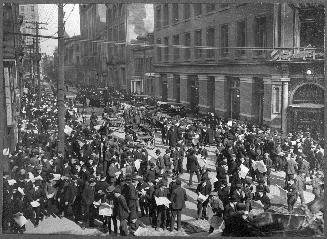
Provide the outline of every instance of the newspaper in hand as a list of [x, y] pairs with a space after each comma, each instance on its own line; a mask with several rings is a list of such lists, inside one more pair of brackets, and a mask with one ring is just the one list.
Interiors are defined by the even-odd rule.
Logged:
[[245, 179], [247, 174], [248, 174], [249, 170], [245, 165], [241, 164], [240, 167], [239, 177]]
[[20, 226], [18, 227], [22, 227], [27, 223], [27, 219], [22, 215], [19, 216], [14, 218], [14, 221]]
[[166, 206], [168, 209], [170, 202], [171, 204], [170, 199], [169, 201], [167, 197], [155, 197], [156, 204], [157, 206], [162, 205]]
[[41, 204], [37, 201], [33, 201], [30, 203], [32, 207], [39, 207], [40, 205]]
[[276, 184], [275, 186], [278, 188], [278, 196], [282, 198], [287, 198], [287, 190], [284, 189], [280, 186]]
[[138, 158], [137, 160], [135, 160], [134, 164], [137, 171], [141, 168], [140, 167], [141, 162]]
[[113, 205], [109, 205], [108, 203], [101, 203], [100, 207], [99, 208], [99, 215], [102, 216], [112, 216], [113, 212]]
[[199, 194], [197, 200], [201, 202], [203, 202], [207, 200], [209, 196], [209, 195], [206, 196], [200, 193]]

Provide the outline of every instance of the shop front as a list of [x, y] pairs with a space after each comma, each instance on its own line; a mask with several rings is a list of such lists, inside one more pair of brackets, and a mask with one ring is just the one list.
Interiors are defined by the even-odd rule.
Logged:
[[311, 132], [312, 135], [323, 134], [324, 130], [324, 90], [320, 84], [307, 83], [299, 87], [295, 91], [292, 99], [292, 103], [289, 107], [289, 128], [291, 132], [299, 131], [299, 130]]

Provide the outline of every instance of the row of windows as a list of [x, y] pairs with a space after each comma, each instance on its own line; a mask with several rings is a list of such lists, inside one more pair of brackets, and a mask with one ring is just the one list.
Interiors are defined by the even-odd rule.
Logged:
[[[180, 16], [179, 6], [183, 6], [183, 20], [186, 20], [191, 18], [191, 5], [192, 5], [194, 17], [197, 17], [203, 14], [203, 5], [205, 5], [206, 12], [209, 13], [214, 11], [217, 9], [224, 9], [229, 7], [229, 4], [198, 4], [200, 3], [195, 4], [179, 4], [176, 3], [172, 4], [168, 4], [160, 5], [156, 7], [156, 28], [159, 28], [163, 26], [167, 26], [169, 25], [170, 15], [169, 7], [170, 5], [172, 10], [171, 23], [174, 24], [178, 22], [178, 21], [182, 20], [182, 16]], [[163, 11], [163, 16], [162, 14]]]
[[[20, 11], [23, 12], [25, 11], [25, 6], [20, 6]], [[31, 5], [30, 8], [31, 12], [35, 12], [33, 11], [35, 10], [33, 5]], [[27, 6], [26, 6], [27, 8], [29, 7]]]
[[152, 72], [152, 57], [151, 57], [144, 58], [136, 58], [134, 59], [134, 63], [135, 75], [143, 75], [143, 73], [150, 72]]
[[124, 41], [126, 37], [125, 34], [125, 24], [120, 24], [118, 28], [118, 26], [114, 26], [113, 28], [109, 28], [108, 31], [108, 41]]
[[[216, 29], [214, 27], [210, 27], [205, 31], [206, 37], [206, 42], [203, 42], [203, 30], [196, 30], [193, 32], [194, 46], [195, 46], [194, 53], [194, 58], [201, 58], [205, 51], [199, 48], [204, 46], [211, 47], [216, 47], [215, 40]], [[180, 50], [183, 49], [184, 51], [184, 60], [189, 60], [191, 56], [191, 32], [185, 32], [187, 33], [173, 35], [171, 41], [172, 46], [173, 44], [173, 50], [174, 60], [178, 60], [180, 57]], [[256, 20], [255, 39], [255, 43], [256, 47], [263, 48], [267, 46], [267, 38], [266, 21], [266, 17], [257, 17]], [[220, 42], [220, 52], [221, 56], [226, 57], [230, 52], [230, 24], [225, 24], [220, 26], [220, 32], [219, 36]], [[157, 61], [169, 61], [170, 50], [169, 45], [169, 37], [164, 37], [162, 43], [162, 39], [158, 38], [156, 41], [157, 44], [164, 44], [166, 47], [157, 47]], [[236, 33], [237, 37], [237, 47], [246, 47], [247, 43], [246, 19], [238, 22], [237, 23]], [[206, 52], [206, 57], [210, 59], [215, 57], [215, 51], [209, 48]], [[241, 56], [246, 54], [244, 49], [239, 49], [241, 50], [237, 50], [237, 55]], [[256, 52], [258, 55], [262, 55], [265, 51], [261, 50]], [[162, 50], [164, 55], [164, 59], [162, 59]], [[181, 38], [183, 35], [183, 41]]]

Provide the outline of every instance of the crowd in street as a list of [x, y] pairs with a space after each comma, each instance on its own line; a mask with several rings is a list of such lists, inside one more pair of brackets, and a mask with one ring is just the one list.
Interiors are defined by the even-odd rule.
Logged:
[[[225, 120], [209, 115], [204, 121], [196, 120], [192, 121], [178, 117], [172, 118], [161, 113], [159, 108], [151, 113], [146, 107], [141, 108], [123, 104], [117, 99], [108, 100], [106, 111], [100, 119], [94, 112], [88, 122], [79, 113], [74, 104], [67, 108], [65, 135], [66, 139], [64, 152], [58, 152], [57, 138], [58, 134], [57, 123], [58, 113], [55, 96], [42, 94], [42, 104], [37, 104], [37, 95], [30, 91], [22, 98], [22, 110], [19, 123], [19, 140], [16, 151], [10, 153], [9, 171], [4, 173], [3, 202], [3, 232], [24, 233], [25, 227], [24, 219], [30, 220], [36, 228], [45, 217], [65, 217], [75, 221], [83, 228], [98, 227], [98, 221], [105, 233], [125, 235], [133, 235], [139, 227], [150, 225], [159, 230], [182, 230], [181, 216], [189, 199], [182, 183], [181, 175], [189, 174], [187, 186], [191, 188], [195, 185], [197, 208], [196, 220], [208, 220], [213, 218], [220, 223], [224, 222], [224, 235], [230, 235], [236, 228], [245, 235], [251, 235], [252, 227], [244, 228], [239, 225], [240, 220], [246, 221], [253, 207], [253, 201], [259, 201], [266, 212], [270, 209], [271, 203], [268, 195], [272, 171], [284, 171], [286, 176], [283, 188], [287, 193], [287, 205], [289, 212], [293, 214], [295, 202], [300, 198], [301, 204], [305, 204], [304, 192], [307, 184], [311, 183], [315, 197], [320, 199], [323, 194], [323, 173], [324, 141], [318, 137], [314, 139], [309, 132], [298, 132], [282, 137], [279, 132], [270, 129], [239, 121]], [[122, 114], [125, 124], [125, 138], [116, 137], [110, 127], [110, 117]], [[137, 132], [142, 132], [154, 138], [158, 129], [164, 149], [154, 146], [155, 155], [151, 153], [142, 137], [137, 137]], [[215, 147], [216, 178], [213, 183], [209, 176], [208, 157], [208, 147]], [[216, 228], [211, 222], [210, 233]], [[208, 210], [213, 212], [209, 219]]]

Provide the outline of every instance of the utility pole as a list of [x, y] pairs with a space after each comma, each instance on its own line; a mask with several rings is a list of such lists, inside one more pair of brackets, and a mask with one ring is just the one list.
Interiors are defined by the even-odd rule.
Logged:
[[[65, 125], [65, 113], [66, 111], [64, 101], [64, 91], [65, 93], [64, 86], [64, 17], [63, 4], [59, 2], [58, 7], [58, 90], [57, 94], [58, 118], [58, 153], [61, 153], [64, 158], [65, 154], [65, 135], [64, 131]], [[59, 164], [61, 167], [64, 161], [60, 161]], [[63, 158], [59, 159], [63, 160]]]
[[[0, 34], [0, 86], [0, 113], [1, 111], [0, 118], [0, 164], [1, 162], [0, 171], [0, 172], [2, 176], [3, 174], [4, 165], [3, 167], [5, 161], [5, 157], [3, 154], [3, 150], [5, 146], [4, 144], [5, 138], [6, 132], [5, 134], [6, 128], [6, 118], [5, 97], [4, 84], [3, 53], [3, 4], [0, 4], [0, 27], [1, 25]], [[2, 188], [3, 186], [3, 177], [1, 176], [0, 179], [0, 182]], [[2, 199], [3, 197], [3, 190], [0, 190], [0, 198]], [[0, 208], [3, 208], [3, 201], [4, 200], [0, 200]], [[0, 232], [2, 235], [2, 225], [0, 225]], [[2, 211], [1, 213], [0, 212], [2, 218]]]
[[[324, 33], [324, 38], [325, 42], [324, 47], [324, 54], [325, 52], [324, 59], [324, 64], [325, 64], [324, 68], [325, 92], [324, 96], [325, 100], [324, 109], [324, 148], [326, 151], [327, 147], [327, 128], [326, 124], [327, 118], [327, 95], [326, 93], [327, 85], [327, 41], [327, 3], [325, 0], [325, 21], [324, 28], [325, 26]], [[326, 155], [324, 155], [323, 172], [326, 172], [327, 168], [326, 157]], [[323, 216], [325, 221], [327, 218], [327, 212], [325, 209], [324, 211], [324, 215]], [[327, 206], [327, 200], [324, 200], [324, 207], [326, 210]], [[324, 225], [324, 231], [325, 233], [327, 229], [327, 225], [325, 223]], [[327, 177], [324, 177], [324, 183], [326, 186], [327, 178]]]
[[[41, 56], [39, 50], [39, 30], [42, 29], [48, 30], [45, 28], [40, 28], [40, 25], [47, 25], [47, 23], [36, 22], [32, 21], [34, 22], [25, 22], [27, 23], [34, 24], [35, 26], [34, 28], [28, 27], [25, 28], [33, 29], [36, 31], [35, 50], [36, 50], [35, 53], [34, 58], [36, 62], [36, 72], [37, 76], [38, 92], [38, 105], [40, 105], [41, 101], [41, 89], [40, 70], [40, 64]], [[34, 40], [33, 38], [33, 42], [34, 43]], [[33, 46], [35, 45], [33, 44]]]

